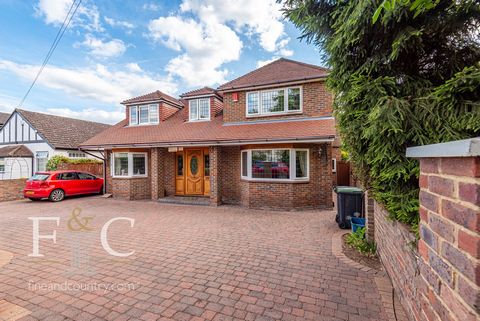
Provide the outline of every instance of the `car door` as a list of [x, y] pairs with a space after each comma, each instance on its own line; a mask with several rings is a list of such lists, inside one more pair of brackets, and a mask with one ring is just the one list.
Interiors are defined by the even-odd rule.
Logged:
[[81, 191], [81, 193], [85, 194], [96, 193], [99, 191], [98, 182], [97, 178], [94, 176], [90, 174], [81, 172], [78, 172], [79, 184]]
[[65, 192], [66, 195], [73, 195], [81, 193], [80, 188], [78, 185], [78, 176], [76, 172], [65, 172], [57, 175], [57, 178], [60, 184], [59, 185]]

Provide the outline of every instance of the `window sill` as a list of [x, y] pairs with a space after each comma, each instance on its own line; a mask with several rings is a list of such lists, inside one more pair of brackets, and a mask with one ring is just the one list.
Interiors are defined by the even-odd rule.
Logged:
[[142, 175], [140, 176], [112, 176], [112, 179], [133, 179], [144, 178], [148, 178], [148, 175]]
[[303, 111], [301, 110], [299, 111], [281, 112], [276, 113], [258, 114], [254, 114], [250, 115], [248, 114], [247, 113], [246, 118], [254, 118], [271, 117], [278, 116], [295, 115], [299, 115], [303, 114]]
[[209, 119], [202, 119], [190, 120], [190, 118], [188, 122], [193, 123], [199, 122], [203, 122], [210, 121], [210, 117]]
[[129, 124], [125, 127], [133, 127], [148, 126], [158, 125], [160, 123], [158, 122], [154, 122], [156, 123], [152, 123], [136, 124]]
[[241, 177], [241, 181], [252, 183], [276, 183], [291, 184], [295, 184], [308, 183], [311, 181], [308, 179], [299, 179], [295, 180], [291, 179], [256, 179]]

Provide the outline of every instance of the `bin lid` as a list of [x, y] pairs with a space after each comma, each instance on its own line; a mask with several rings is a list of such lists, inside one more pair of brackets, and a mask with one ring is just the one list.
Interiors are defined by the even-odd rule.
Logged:
[[363, 193], [362, 189], [356, 187], [350, 186], [338, 186], [335, 188], [335, 192], [337, 193], [341, 193], [358, 194], [363, 194]]

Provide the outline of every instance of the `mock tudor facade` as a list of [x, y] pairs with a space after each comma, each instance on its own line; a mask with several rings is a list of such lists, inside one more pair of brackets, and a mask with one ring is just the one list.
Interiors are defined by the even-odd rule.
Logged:
[[285, 59], [280, 59], [214, 89], [206, 87], [185, 93], [177, 99], [158, 91], [124, 101], [126, 112], [126, 119], [82, 144], [82, 148], [104, 150], [107, 167], [106, 173], [107, 191], [115, 197], [130, 199], [157, 199], [173, 196], [194, 196], [208, 199], [211, 205], [234, 204], [252, 208], [264, 208], [288, 210], [297, 209], [328, 208], [332, 207], [332, 145], [335, 135], [335, 122], [332, 116], [332, 95], [326, 90], [325, 81], [328, 71], [320, 67]]

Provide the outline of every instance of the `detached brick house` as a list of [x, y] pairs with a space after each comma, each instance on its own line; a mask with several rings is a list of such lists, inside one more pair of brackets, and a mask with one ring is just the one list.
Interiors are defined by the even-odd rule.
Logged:
[[206, 87], [185, 93], [177, 99], [158, 91], [124, 101], [126, 109], [126, 119], [82, 144], [82, 148], [104, 150], [107, 167], [107, 191], [115, 197], [131, 199], [157, 199], [176, 196], [197, 196], [208, 200], [210, 205], [237, 204], [250, 208], [296, 209], [319, 208], [330, 208], [332, 204], [332, 145], [335, 135], [335, 122], [332, 116], [332, 95], [326, 90], [325, 81], [328, 71], [320, 67], [285, 59], [280, 59], [214, 89]]

